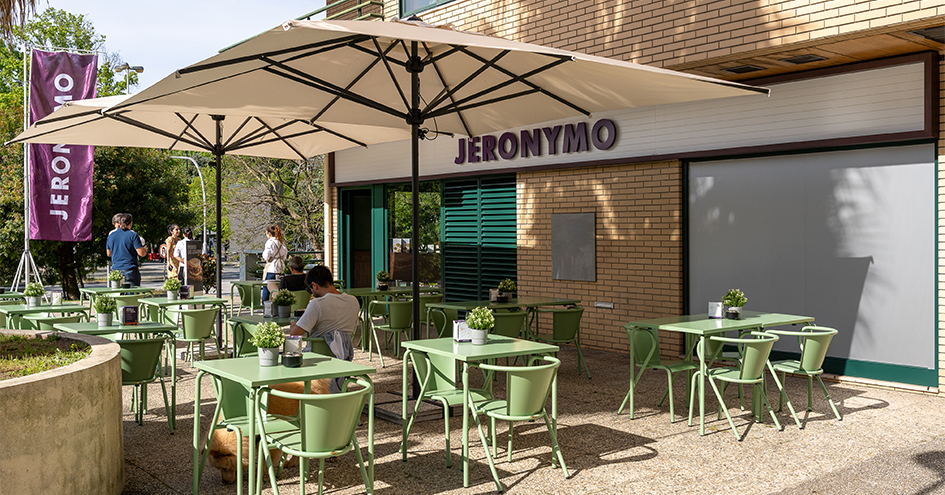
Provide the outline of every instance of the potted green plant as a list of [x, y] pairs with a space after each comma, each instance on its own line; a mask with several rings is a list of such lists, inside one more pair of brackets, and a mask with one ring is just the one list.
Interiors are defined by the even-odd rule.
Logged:
[[500, 282], [498, 286], [499, 294], [497, 297], [497, 302], [508, 302], [509, 298], [517, 291], [517, 287], [514, 281], [508, 278], [506, 278]]
[[98, 327], [108, 327], [112, 325], [113, 315], [117, 308], [117, 304], [114, 298], [106, 295], [101, 295], [95, 299], [93, 306], [97, 314]]
[[122, 281], [124, 277], [123, 273], [119, 270], [111, 270], [108, 274], [109, 286], [112, 288], [120, 288]]
[[729, 319], [740, 319], [741, 311], [742, 307], [748, 302], [748, 300], [744, 293], [738, 289], [729, 289], [723, 299], [723, 303], [726, 307], [726, 317]]
[[471, 340], [474, 345], [486, 345], [488, 332], [493, 328], [495, 321], [494, 316], [489, 308], [481, 306], [468, 312], [465, 320], [471, 334]]
[[291, 314], [291, 307], [296, 302], [294, 294], [287, 289], [282, 289], [277, 292], [273, 298], [273, 303], [278, 309], [278, 318], [288, 318]]
[[29, 307], [40, 306], [42, 297], [46, 292], [42, 284], [38, 282], [33, 282], [27, 284], [24, 290], [23, 294], [25, 297]]
[[388, 282], [391, 280], [391, 276], [389, 272], [385, 270], [380, 270], [376, 275], [377, 286], [377, 290], [380, 290], [384, 291], [388, 290]]
[[279, 349], [283, 344], [285, 340], [285, 334], [279, 325], [274, 322], [265, 322], [258, 325], [254, 334], [248, 339], [251, 344], [255, 345], [258, 349], [259, 363], [261, 367], [269, 367], [278, 365], [278, 361]]
[[163, 285], [163, 289], [166, 291], [168, 300], [177, 300], [179, 295], [178, 291], [179, 291], [181, 287], [181, 281], [177, 278], [168, 278]]

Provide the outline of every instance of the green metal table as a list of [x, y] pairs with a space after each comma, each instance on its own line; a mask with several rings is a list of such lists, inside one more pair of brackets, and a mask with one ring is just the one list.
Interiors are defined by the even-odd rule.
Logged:
[[[351, 362], [306, 352], [303, 356], [303, 364], [296, 368], [290, 368], [280, 365], [272, 367], [260, 367], [258, 358], [254, 356], [241, 358], [195, 362], [194, 367], [198, 369], [195, 386], [193, 452], [193, 494], [198, 495], [198, 487], [203, 465], [200, 455], [201, 442], [200, 430], [201, 383], [203, 376], [209, 374], [216, 381], [227, 380], [240, 384], [249, 391], [247, 399], [249, 423], [246, 433], [246, 438], [255, 438], [255, 424], [256, 420], [255, 397], [261, 387], [274, 384], [301, 381], [305, 383], [305, 393], [310, 393], [310, 380], [353, 376], [362, 377], [371, 382], [369, 375], [376, 372], [375, 368]], [[368, 403], [368, 469], [370, 484], [369, 493], [373, 492], [374, 454], [374, 398], [372, 393]], [[255, 460], [256, 448], [248, 448], [248, 458], [249, 466], [248, 473], [249, 479], [247, 493], [255, 493], [256, 477]], [[212, 417], [216, 421], [220, 414], [222, 400], [218, 397], [216, 409]], [[213, 431], [212, 427], [205, 442], [208, 446]], [[223, 390], [223, 386], [217, 386], [216, 390]]]
[[0, 313], [4, 318], [8, 326], [15, 329], [20, 329], [22, 317], [29, 314], [50, 313], [80, 313], [89, 319], [89, 308], [83, 305], [75, 304], [63, 304], [55, 305], [48, 304], [39, 306], [17, 305], [0, 305]]
[[[708, 314], [674, 316], [640, 321], [632, 321], [625, 324], [630, 346], [631, 385], [625, 400], [629, 400], [631, 419], [633, 415], [634, 390], [636, 382], [633, 378], [635, 369], [633, 343], [633, 333], [640, 330], [662, 330], [682, 333], [698, 337], [696, 349], [700, 364], [699, 399], [700, 435], [705, 435], [705, 384], [707, 367], [706, 356], [706, 337], [730, 331], [740, 331], [761, 330], [772, 327], [810, 323], [814, 321], [813, 317], [751, 311], [742, 311], [742, 317], [738, 320], [708, 318]], [[691, 350], [687, 350], [687, 356], [691, 356]]]
[[135, 286], [137, 287], [125, 288], [97, 287], [87, 288], [80, 288], [80, 297], [79, 304], [83, 304], [83, 300], [88, 299], [90, 308], [94, 306], [95, 299], [100, 295], [121, 294], [151, 294], [156, 290], [153, 288]]
[[100, 327], [97, 322], [61, 323], [53, 325], [54, 329], [67, 332], [101, 336], [114, 340], [113, 335], [118, 334], [165, 334], [169, 336], [168, 347], [165, 351], [165, 361], [168, 362], [167, 355], [171, 356], [171, 414], [169, 420], [170, 427], [172, 434], [176, 427], [176, 389], [177, 373], [176, 358], [174, 354], [176, 347], [176, 334], [178, 328], [173, 325], [145, 321], [135, 325], [127, 325], [115, 324], [105, 327]]
[[207, 305], [220, 307], [222, 316], [226, 309], [226, 299], [210, 296], [195, 296], [188, 299], [176, 299], [170, 300], [166, 297], [143, 298], [139, 302], [146, 307], [149, 319], [156, 322], [163, 323], [167, 308], [188, 305]]
[[[489, 335], [486, 345], [477, 345], [456, 342], [451, 338], [430, 339], [401, 342], [401, 346], [412, 351], [441, 356], [462, 362], [463, 416], [462, 455], [464, 488], [469, 486], [468, 440], [469, 432], [469, 363], [490, 360], [505, 357], [514, 357], [538, 354], [550, 354], [558, 351], [558, 346], [514, 338]], [[404, 452], [406, 452], [406, 434], [408, 402], [408, 367], [404, 365], [402, 380], [403, 399], [402, 412], [402, 439]], [[455, 369], [442, 369], [434, 372], [455, 376]], [[552, 422], [556, 425], [556, 404], [552, 404]], [[433, 360], [434, 365], [439, 361]]]
[[[537, 317], [535, 309], [545, 306], [558, 306], [563, 305], [567, 306], [580, 304], [581, 300], [575, 299], [559, 298], [536, 296], [524, 296], [516, 298], [512, 298], [507, 302], [501, 303], [488, 300], [470, 301], [456, 301], [427, 304], [427, 321], [430, 321], [430, 313], [434, 310], [439, 311], [444, 317], [444, 325], [448, 324], [445, 310], [450, 309], [460, 311], [468, 311], [478, 307], [483, 306], [493, 310], [523, 308], [530, 313], [526, 327], [531, 328]], [[443, 329], [437, 329], [439, 335], [443, 335]]]
[[5, 291], [2, 293], [0, 293], [0, 300], [20, 300], [25, 301], [25, 297], [22, 292], [12, 291]]
[[[365, 342], [365, 336], [369, 336], [371, 331], [370, 325], [371, 315], [367, 314], [369, 305], [371, 301], [389, 297], [403, 298], [412, 295], [412, 287], [397, 287], [391, 286], [386, 290], [379, 290], [375, 287], [370, 287], [339, 289], [340, 292], [355, 296], [361, 298], [361, 306], [359, 319], [361, 323], [361, 331], [360, 346], [362, 351], [366, 349]], [[420, 287], [420, 293], [430, 293], [443, 292], [445, 289], [438, 287]]]

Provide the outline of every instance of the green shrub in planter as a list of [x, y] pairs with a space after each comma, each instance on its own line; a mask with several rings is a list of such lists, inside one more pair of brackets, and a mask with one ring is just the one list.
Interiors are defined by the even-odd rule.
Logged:
[[46, 292], [42, 284], [37, 282], [33, 282], [27, 284], [24, 290], [23, 295], [26, 297], [39, 297], [44, 296]]
[[111, 281], [120, 281], [124, 279], [124, 276], [122, 271], [118, 270], [113, 270], [108, 273], [107, 279]]
[[277, 292], [273, 298], [273, 303], [277, 306], [291, 306], [296, 303], [295, 296], [293, 293], [287, 289], [282, 289]]
[[163, 285], [163, 289], [168, 292], [175, 292], [180, 290], [182, 284], [180, 280], [176, 278], [168, 278]]
[[106, 295], [103, 295], [96, 298], [93, 306], [96, 312], [100, 314], [107, 313], [113, 313], [117, 308], [117, 304], [114, 298]]
[[515, 282], [508, 278], [506, 278], [499, 283], [498, 288], [501, 292], [508, 293], [516, 292], [517, 288]]
[[748, 300], [744, 293], [738, 289], [730, 289], [725, 295], [723, 299], [723, 304], [729, 307], [742, 307], [747, 304]]
[[265, 322], [258, 325], [256, 332], [247, 340], [258, 348], [278, 348], [285, 342], [285, 335], [280, 326], [273, 322]]
[[491, 310], [486, 307], [480, 306], [468, 312], [465, 320], [467, 325], [470, 329], [483, 330], [489, 330], [494, 327], [495, 320]]
[[380, 270], [382, 271], [377, 272], [376, 279], [379, 282], [385, 282], [391, 280], [391, 276], [389, 272], [385, 270]]

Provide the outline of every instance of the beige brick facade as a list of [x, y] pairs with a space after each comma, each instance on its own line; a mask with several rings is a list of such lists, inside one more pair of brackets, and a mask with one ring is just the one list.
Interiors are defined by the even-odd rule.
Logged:
[[[657, 0], [595, 2], [587, 0], [565, 2], [457, 0], [420, 14], [430, 24], [452, 24], [457, 28], [601, 56], [718, 77], [727, 77], [719, 70], [757, 61], [781, 67], [780, 73], [807, 69], [786, 67], [781, 59], [799, 52], [831, 55], [834, 65], [934, 49], [942, 53], [940, 45], [927, 43], [908, 31], [945, 24], [945, 1], [911, 0], [734, 0], [665, 2]], [[520, 289], [528, 294], [556, 295], [566, 293], [585, 300], [584, 346], [619, 350], [628, 349], [622, 324], [633, 319], [681, 313], [683, 306], [682, 200], [682, 168], [679, 162], [657, 162], [530, 172], [518, 174], [518, 271]], [[550, 212], [593, 212], [597, 213], [597, 283], [558, 282], [550, 280]], [[938, 329], [939, 388], [945, 388], [945, 328]], [[939, 224], [945, 227], [945, 178], [939, 177]], [[945, 319], [945, 283], [938, 284], [939, 328]], [[939, 277], [945, 276], [945, 233], [939, 236]], [[389, 20], [399, 16], [397, 0], [386, 0], [383, 14]], [[614, 310], [593, 308], [593, 301], [614, 302]], [[945, 78], [940, 67], [940, 95], [945, 97]], [[678, 341], [663, 351], [667, 354], [678, 352]], [[940, 121], [945, 123], [945, 112], [940, 111]]]

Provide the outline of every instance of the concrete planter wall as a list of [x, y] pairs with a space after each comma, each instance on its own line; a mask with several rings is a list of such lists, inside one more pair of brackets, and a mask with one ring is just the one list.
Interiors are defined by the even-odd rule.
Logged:
[[[100, 337], [71, 334], [60, 334], [65, 338], [84, 341], [92, 345], [92, 352], [87, 358], [68, 366], [25, 377], [0, 381], [0, 493], [120, 494], [124, 483], [123, 437], [121, 405], [121, 366], [119, 345]], [[3, 333], [33, 335], [50, 333], [40, 332], [3, 330]]]

